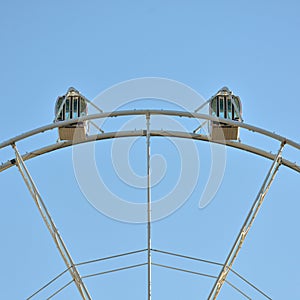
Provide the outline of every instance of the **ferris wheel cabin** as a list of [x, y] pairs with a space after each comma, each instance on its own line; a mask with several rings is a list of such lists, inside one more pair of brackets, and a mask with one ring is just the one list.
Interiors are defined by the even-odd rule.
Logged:
[[76, 89], [71, 87], [64, 96], [59, 96], [56, 102], [55, 107], [55, 118], [54, 122], [57, 122], [69, 120], [75, 119], [74, 120], [75, 122], [63, 127], [59, 127], [59, 136], [60, 140], [73, 140], [74, 138], [78, 139], [82, 139], [86, 137], [87, 133], [87, 125], [85, 121], [75, 121], [79, 118], [87, 115], [87, 101], [85, 97], [79, 93]]
[[[242, 111], [240, 98], [232, 93], [227, 87], [223, 87], [222, 89], [217, 92], [217, 94], [210, 99], [209, 108], [210, 115], [214, 116], [214, 117], [227, 119], [233, 121], [237, 121], [242, 122], [242, 116], [241, 118]], [[239, 127], [220, 122], [214, 121], [209, 122], [210, 135], [213, 140], [239, 140]]]

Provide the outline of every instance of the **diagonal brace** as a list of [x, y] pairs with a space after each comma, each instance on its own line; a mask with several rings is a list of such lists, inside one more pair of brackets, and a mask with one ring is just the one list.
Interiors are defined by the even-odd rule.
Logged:
[[208, 297], [208, 300], [216, 300], [229, 272], [230, 271], [235, 260], [251, 227], [254, 221], [263, 202], [265, 197], [268, 192], [278, 170], [282, 162], [282, 151], [286, 142], [282, 142], [279, 150], [273, 162], [258, 194], [237, 237], [235, 242], [232, 248], [212, 289]]
[[30, 193], [48, 229], [68, 269], [83, 300], [90, 300], [92, 299], [73, 261], [71, 256], [54, 223], [52, 219], [32, 178], [15, 144], [11, 144], [14, 150], [16, 155], [17, 166]]

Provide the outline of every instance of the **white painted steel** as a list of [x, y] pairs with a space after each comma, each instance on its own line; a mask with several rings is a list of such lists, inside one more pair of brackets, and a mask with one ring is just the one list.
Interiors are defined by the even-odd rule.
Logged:
[[[134, 131], [130, 131], [114, 132], [104, 133], [96, 135], [92, 135], [83, 140], [71, 141], [64, 141], [53, 144], [31, 151], [27, 153], [22, 156], [23, 160], [25, 161], [44, 154], [60, 149], [74, 145], [88, 142], [92, 142], [98, 140], [103, 140], [117, 138], [144, 136], [146, 135], [146, 130], [136, 130]], [[202, 141], [222, 144], [222, 141], [216, 141], [210, 140], [207, 136], [194, 133], [161, 130], [157, 131], [153, 130], [149, 132], [151, 136], [161, 136], [179, 138], [184, 138]], [[238, 142], [230, 141], [226, 141], [226, 146], [246, 151], [259, 156], [272, 160], [274, 160], [276, 155], [261, 149], [245, 144]], [[281, 164], [297, 172], [300, 172], [300, 166], [295, 163], [285, 159], [283, 159]], [[0, 172], [1, 172], [15, 165], [14, 159], [0, 165]]]
[[37, 188], [35, 183], [30, 174], [15, 144], [12, 145], [16, 155], [17, 166], [28, 189], [41, 215], [44, 222], [47, 227], [60, 254], [68, 270], [71, 275], [80, 294], [83, 300], [92, 300], [92, 299], [85, 285], [69, 252], [50, 214], [47, 209], [45, 204]]
[[263, 183], [253, 204], [235, 241], [218, 277], [209, 295], [208, 300], [216, 300], [224, 283], [225, 283], [227, 276], [232, 268], [234, 262], [244, 242], [263, 203], [264, 199], [270, 188], [272, 184], [280, 166], [282, 161], [281, 157], [283, 148], [286, 143], [283, 142], [269, 170]]
[[[0, 166], [0, 173], [14, 165], [18, 166], [25, 181], [29, 178], [20, 168], [21, 164], [26, 171], [25, 161], [37, 156], [45, 154], [52, 151], [78, 144], [100, 140], [127, 137], [145, 136], [147, 139], [147, 178], [148, 226], [148, 232], [147, 230], [148, 242], [148, 300], [151, 300], [151, 198], [150, 163], [150, 137], [155, 136], [161, 136], [177, 138], [183, 138], [215, 143], [222, 144], [258, 155], [268, 159], [273, 160], [273, 164], [278, 161], [279, 153], [281, 156], [281, 149], [278, 154], [273, 154], [264, 150], [248, 145], [233, 141], [221, 141], [213, 140], [209, 137], [201, 134], [176, 131], [160, 130], [150, 130], [150, 117], [154, 115], [191, 118], [224, 123], [251, 131], [281, 142], [294, 148], [300, 150], [300, 144], [293, 141], [282, 136], [255, 126], [241, 122], [215, 117], [209, 115], [192, 112], [165, 110], [145, 110], [135, 110], [117, 111], [90, 115], [75, 119], [53, 123], [24, 133], [10, 139], [4, 142], [0, 143], [0, 149], [12, 145], [16, 152], [16, 158], [5, 163]], [[57, 128], [62, 128], [75, 122], [81, 122], [114, 117], [131, 116], [144, 115], [147, 121], [146, 126], [146, 130], [111, 132], [88, 136], [81, 139], [60, 142], [32, 151], [21, 156], [16, 149], [15, 143], [37, 134]], [[280, 163], [293, 170], [300, 172], [300, 166], [288, 160], [284, 159], [280, 157]], [[271, 182], [267, 184], [267, 190], [263, 190], [263, 193], [259, 193], [258, 200], [262, 203], [260, 195], [264, 197], [271, 184], [278, 169], [279, 164], [275, 171], [271, 173]], [[35, 199], [38, 194], [40, 202], [42, 200], [35, 188], [31, 191], [29, 185], [29, 189]], [[246, 234], [247, 234], [256, 215], [256, 212], [248, 227]], [[78, 280], [81, 280], [80, 276], [73, 277], [74, 281], [81, 284]], [[226, 267], [226, 273], [231, 269], [232, 263]], [[71, 260], [71, 265], [67, 267], [72, 269], [73, 263]], [[85, 299], [90, 299], [88, 292]], [[77, 270], [75, 270], [73, 275], [77, 275]], [[80, 287], [85, 290], [84, 284]], [[31, 186], [35, 187], [33, 180]], [[242, 243], [245, 235], [243, 230], [243, 236]], [[264, 182], [262, 189], [266, 186]], [[54, 240], [59, 237], [55, 235]], [[218, 292], [215, 294], [210, 294], [217, 296]], [[235, 253], [234, 258], [236, 257], [237, 253]], [[58, 232], [55, 230], [54, 234]]]
[[40, 127], [17, 136], [10, 139], [4, 142], [0, 143], [0, 149], [10, 145], [31, 136], [56, 128], [63, 127], [72, 123], [90, 120], [112, 117], [126, 116], [141, 115], [162, 115], [192, 118], [197, 119], [201, 119], [214, 121], [219, 122], [246, 129], [250, 131], [258, 133], [272, 138], [281, 142], [285, 141], [287, 145], [289, 145], [295, 148], [300, 150], [300, 144], [293, 141], [287, 138], [277, 134], [255, 126], [242, 122], [232, 121], [232, 120], [214, 117], [210, 115], [204, 114], [200, 114], [191, 112], [168, 110], [126, 110], [122, 111], [117, 111], [90, 115], [76, 119], [58, 122]]
[[147, 128], [146, 132], [147, 154], [147, 238], [148, 242], [147, 249], [148, 281], [148, 300], [152, 300], [152, 267], [151, 246], [151, 194], [151, 179], [150, 154], [151, 156], [150, 149], [150, 115], [146, 115], [146, 128]]

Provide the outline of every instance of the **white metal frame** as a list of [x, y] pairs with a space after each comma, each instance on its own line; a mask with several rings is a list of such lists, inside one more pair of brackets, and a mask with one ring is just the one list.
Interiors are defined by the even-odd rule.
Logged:
[[[292, 140], [277, 134], [255, 126], [242, 122], [233, 121], [226, 119], [217, 118], [209, 115], [190, 112], [167, 110], [127, 110], [125, 111], [119, 111], [90, 115], [77, 119], [78, 122], [113, 117], [144, 115], [155, 115], [181, 117], [215, 121], [239, 127], [262, 135], [281, 142], [285, 142], [287, 146], [300, 150], [300, 144]], [[208, 136], [199, 134], [195, 132], [190, 133], [184, 132], [171, 131], [166, 129], [158, 131], [150, 130], [150, 136], [166, 136], [184, 138], [198, 140], [215, 143], [223, 143], [227, 146], [232, 147], [258, 155], [274, 161], [275, 155], [265, 150], [248, 145], [240, 142], [230, 141], [217, 141], [211, 140]], [[71, 146], [76, 144], [94, 141], [97, 140], [135, 136], [141, 136], [145, 135], [143, 130], [136, 130], [132, 131], [110, 132], [89, 136], [82, 140], [70, 141], [64, 141], [52, 144], [29, 152], [23, 155], [22, 157], [24, 161], [43, 154], [54, 151], [58, 149]], [[27, 132], [0, 143], [0, 149], [11, 145], [30, 137], [47, 131], [66, 126], [75, 122], [74, 120], [70, 120], [58, 122], [43, 126]], [[300, 172], [300, 166], [293, 162], [283, 158], [281, 163], [285, 166], [295, 171]], [[5, 162], [0, 165], [0, 172], [1, 172], [11, 167], [15, 164], [13, 158], [12, 160]]]
[[[242, 150], [264, 157], [273, 161], [272, 165], [253, 205], [225, 262], [222, 266], [219, 276], [208, 276], [217, 279], [208, 298], [209, 300], [216, 299], [221, 289], [222, 285], [226, 282], [236, 288], [226, 280], [227, 274], [232, 271], [232, 266], [261, 206], [265, 196], [267, 193], [281, 164], [297, 172], [300, 172], [300, 166], [282, 157], [282, 152], [284, 145], [288, 145], [296, 149], [300, 150], [300, 144], [269, 131], [241, 122], [221, 118], [217, 118], [210, 115], [196, 113], [210, 102], [208, 101], [192, 112], [165, 110], [132, 110], [109, 112], [105, 113], [99, 109], [100, 113], [86, 116], [76, 119], [58, 122], [44, 126], [22, 134], [6, 141], [0, 144], [0, 149], [8, 146], [12, 146], [15, 152], [16, 158], [0, 165], [0, 173], [16, 164], [27, 186], [60, 253], [83, 299], [92, 299], [85, 286], [71, 257], [48, 211], [24, 162], [32, 158], [46, 153], [77, 144], [99, 140], [125, 137], [146, 136], [147, 154], [147, 238], [147, 263], [138, 265], [148, 265], [148, 300], [152, 297], [151, 267], [155, 265], [160, 266], [152, 262], [151, 252], [154, 251], [151, 247], [151, 190], [150, 141], [152, 136], [164, 136], [184, 138], [224, 144]], [[104, 133], [100, 127], [100, 134], [89, 136], [81, 140], [58, 142], [27, 153], [22, 156], [17, 149], [16, 143], [34, 135], [57, 128], [63, 127], [75, 122], [89, 121], [94, 123], [93, 120], [112, 117], [133, 116], [144, 115], [146, 119], [146, 130], [140, 130], [116, 132], [110, 132]], [[281, 142], [281, 147], [277, 154], [273, 154], [264, 150], [248, 145], [233, 141], [214, 141], [208, 136], [198, 134], [197, 131], [208, 121], [218, 122], [243, 128]], [[205, 120], [193, 133], [164, 130], [150, 130], [150, 118], [154, 115], [191, 118]], [[171, 268], [173, 267], [161, 265], [163, 267]], [[135, 266], [130, 266], [122, 269], [130, 268]], [[180, 270], [186, 272], [188, 270]]]
[[145, 115], [161, 115], [178, 117], [182, 117], [207, 120], [224, 123], [230, 125], [237, 126], [248, 130], [252, 132], [255, 132], [279, 141], [281, 142], [285, 141], [287, 145], [289, 145], [299, 150], [300, 150], [300, 144], [292, 140], [277, 134], [261, 128], [242, 122], [234, 121], [227, 119], [220, 118], [214, 117], [210, 115], [192, 112], [169, 110], [122, 110], [124, 111], [105, 112], [86, 116], [76, 119], [68, 120], [49, 124], [27, 132], [0, 143], [0, 149], [8, 146], [19, 141], [34, 135], [57, 128], [64, 127], [73, 123], [76, 122], [86, 121], [104, 118], [124, 116]]

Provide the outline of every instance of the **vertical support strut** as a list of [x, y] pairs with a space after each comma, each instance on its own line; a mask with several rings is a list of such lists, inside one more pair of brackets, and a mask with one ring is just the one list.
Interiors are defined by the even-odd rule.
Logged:
[[146, 134], [147, 140], [147, 243], [148, 241], [147, 248], [147, 253], [148, 275], [148, 300], [151, 300], [151, 293], [152, 295], [151, 286], [152, 285], [151, 278], [152, 277], [151, 270], [152, 265], [151, 250], [151, 191], [150, 162], [150, 114], [147, 114], [146, 117], [147, 129]]
[[30, 193], [48, 229], [68, 269], [72, 277], [81, 296], [85, 300], [90, 300], [92, 299], [69, 253], [66, 246], [61, 237], [47, 209], [37, 188], [17, 148], [15, 144], [12, 144], [16, 157], [17, 166]]
[[247, 216], [241, 229], [231, 250], [213, 287], [209, 295], [208, 300], [216, 300], [229, 272], [230, 271], [235, 260], [251, 227], [254, 221], [263, 202], [265, 197], [268, 192], [278, 170], [282, 162], [282, 152], [285, 142], [282, 142], [279, 150], [262, 185], [260, 190]]

